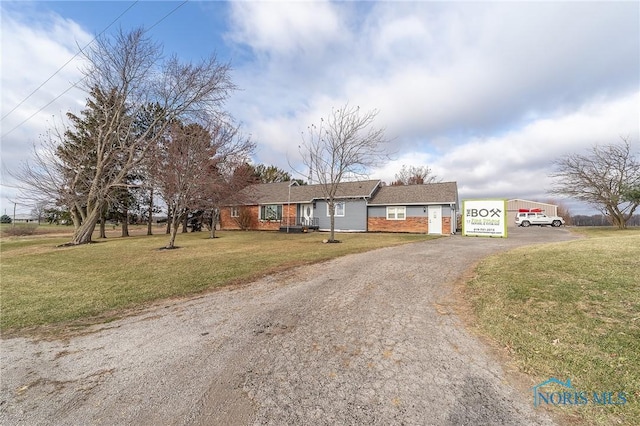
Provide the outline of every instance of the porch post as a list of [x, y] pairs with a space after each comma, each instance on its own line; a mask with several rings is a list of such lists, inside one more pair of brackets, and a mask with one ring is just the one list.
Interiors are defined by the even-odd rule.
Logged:
[[291, 186], [291, 181], [288, 186], [288, 199], [287, 218], [287, 231], [285, 232], [289, 233], [290, 212], [290, 204]]

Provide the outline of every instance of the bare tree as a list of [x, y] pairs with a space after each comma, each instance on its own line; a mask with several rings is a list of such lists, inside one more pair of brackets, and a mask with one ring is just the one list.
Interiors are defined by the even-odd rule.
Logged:
[[[146, 38], [142, 28], [126, 33], [121, 31], [113, 38], [101, 37], [86, 53], [87, 66], [84, 70], [84, 87], [92, 96], [91, 102], [96, 101], [95, 106], [88, 105], [93, 114], [77, 120], [70, 116], [73, 128], [61, 133], [53, 133], [52, 145], [64, 146], [71, 135], [77, 136], [76, 147], [65, 157], [58, 156], [51, 170], [38, 172], [53, 175], [59, 192], [65, 195], [57, 197], [69, 207], [74, 218], [75, 232], [70, 244], [90, 243], [94, 229], [110, 193], [117, 187], [128, 187], [127, 176], [141, 162], [154, 139], [172, 122], [179, 118], [183, 122], [197, 122], [217, 113], [223, 102], [234, 87], [229, 78], [229, 65], [218, 63], [214, 55], [196, 64], [181, 64], [175, 56], [160, 64], [162, 53], [160, 47]], [[163, 114], [154, 116], [153, 121], [141, 129], [136, 116], [148, 106], [156, 104]], [[82, 159], [82, 164], [71, 159]], [[107, 100], [101, 103], [99, 97], [103, 97]], [[86, 133], [84, 126], [91, 129]]]
[[629, 196], [628, 188], [634, 188], [640, 185], [640, 161], [632, 151], [628, 139], [622, 137], [622, 143], [592, 147], [587, 154], [570, 154], [556, 161], [557, 171], [551, 175], [556, 179], [555, 187], [549, 192], [559, 195], [565, 195], [587, 203], [597, 208], [608, 217], [612, 224], [620, 229], [625, 228], [627, 223], [640, 203], [640, 199]]
[[377, 165], [387, 157], [384, 145], [386, 142], [384, 129], [379, 129], [371, 127], [378, 113], [377, 109], [362, 113], [359, 107], [352, 107], [347, 104], [339, 109], [333, 109], [327, 120], [322, 119], [318, 125], [312, 124], [308, 129], [308, 137], [304, 137], [300, 149], [304, 164], [310, 172], [310, 179], [318, 183], [322, 189], [324, 198], [328, 205], [330, 218], [330, 242], [335, 242], [335, 201], [339, 186], [341, 182], [365, 177], [369, 168]]
[[558, 201], [554, 199], [546, 200], [545, 203], [557, 206], [556, 215], [562, 217], [565, 221], [565, 226], [571, 226], [573, 225], [571, 212], [568, 206], [564, 203]]
[[411, 185], [426, 184], [438, 182], [438, 179], [436, 175], [432, 174], [432, 170], [427, 166], [411, 166], [403, 165], [400, 171], [395, 176], [395, 180], [391, 185], [397, 186], [406, 185]]
[[31, 213], [33, 216], [37, 217], [38, 223], [39, 226], [46, 214], [46, 210], [50, 207], [50, 203], [40, 202], [36, 202], [33, 206]]
[[215, 155], [215, 150], [211, 143], [211, 137], [208, 130], [199, 125], [183, 125], [177, 122], [170, 127], [166, 138], [154, 148], [153, 173], [153, 179], [157, 184], [168, 208], [169, 215], [168, 220], [171, 225], [169, 242], [165, 248], [174, 249], [178, 227], [188, 213], [188, 208], [193, 206], [195, 197], [200, 189], [201, 180], [206, 172], [209, 159]]
[[240, 133], [238, 128], [226, 123], [215, 126], [212, 132], [212, 139], [216, 149], [215, 156], [209, 162], [207, 171], [198, 200], [197, 207], [205, 210], [211, 239], [216, 238], [215, 231], [220, 219], [221, 208], [228, 203], [239, 203], [244, 202], [241, 191], [248, 185], [255, 182], [255, 175], [251, 169], [244, 167], [250, 155], [255, 149], [255, 145], [251, 140]]
[[[137, 167], [137, 175], [139, 182], [139, 189], [140, 204], [145, 206], [140, 213], [146, 217], [147, 227], [147, 235], [152, 235], [153, 214], [162, 211], [159, 207], [154, 204], [154, 197], [156, 189], [152, 177], [153, 166], [151, 158], [147, 155]], [[136, 124], [138, 128], [138, 133], [142, 133], [146, 131], [148, 142], [152, 147], [151, 150], [162, 140], [162, 134], [165, 130], [165, 125], [164, 121], [168, 117], [158, 103], [145, 106], [138, 113], [136, 119]]]
[[59, 133], [54, 129], [50, 129], [39, 146], [32, 145], [32, 159], [21, 164], [16, 176], [21, 183], [19, 199], [27, 203], [42, 204], [54, 206], [50, 209], [59, 212], [65, 211], [69, 212], [73, 202], [73, 194], [65, 183], [65, 166], [56, 155], [57, 145], [49, 135], [53, 132]]
[[155, 159], [153, 177], [168, 207], [171, 226], [170, 239], [166, 247], [170, 249], [174, 248], [178, 228], [191, 210], [206, 210], [213, 214], [212, 237], [215, 237], [215, 225], [220, 204], [223, 200], [230, 197], [237, 188], [238, 181], [231, 178], [234, 166], [243, 163], [254, 148], [254, 144], [248, 139], [238, 137], [238, 129], [219, 123], [207, 127], [197, 124], [184, 125], [175, 121], [164, 140], [154, 150], [153, 155]]

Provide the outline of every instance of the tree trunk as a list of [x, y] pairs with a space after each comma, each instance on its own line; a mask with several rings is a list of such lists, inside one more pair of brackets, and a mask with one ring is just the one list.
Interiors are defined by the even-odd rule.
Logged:
[[94, 231], [101, 214], [101, 208], [95, 208], [87, 212], [87, 216], [80, 226], [74, 231], [74, 234], [70, 244], [77, 245], [84, 244], [92, 242], [92, 235]]
[[106, 209], [102, 207], [100, 215], [99, 238], [102, 239], [106, 239]]
[[612, 225], [618, 227], [618, 229], [624, 229], [626, 228], [626, 224], [625, 215], [616, 208], [614, 207], [608, 207], [608, 212]]
[[167, 207], [167, 219], [166, 234], [170, 234], [171, 230], [172, 215], [172, 211], [170, 207]]
[[335, 202], [331, 199], [329, 203], [330, 223], [330, 235], [329, 242], [334, 242], [335, 240]]
[[125, 201], [123, 204], [121, 232], [121, 236], [124, 237], [129, 237], [129, 229], [128, 231], [129, 218], [128, 203]]
[[147, 234], [148, 236], [152, 235], [152, 231], [153, 213], [153, 188], [151, 188], [150, 191], [149, 212], [147, 228]]
[[210, 238], [212, 239], [216, 238], [215, 233], [216, 227], [218, 220], [218, 216], [219, 214], [217, 209], [213, 209], [211, 212], [212, 224], [211, 222], [210, 233]]
[[188, 214], [185, 213], [184, 215], [184, 219], [182, 221], [182, 233], [187, 233], [188, 231], [188, 226], [187, 228], [188, 220]]
[[122, 224], [122, 229], [121, 236], [124, 237], [129, 237], [128, 224], [129, 220], [129, 216], [128, 207], [125, 206], [124, 211], [124, 216]]
[[169, 244], [165, 247], [168, 249], [174, 249], [175, 247], [175, 241], [177, 233], [177, 226], [173, 226], [173, 227], [170, 233], [170, 239]]
[[75, 205], [74, 205], [70, 208], [69, 212], [74, 226], [74, 230], [78, 230], [82, 223], [82, 219], [79, 211]]
[[106, 239], [106, 221], [104, 217], [104, 216], [100, 219], [99, 234], [99, 238], [102, 239]]
[[166, 247], [167, 249], [171, 249], [175, 248], [175, 241], [177, 233], [179, 223], [181, 218], [174, 211], [174, 216], [169, 219], [168, 222], [172, 224], [170, 235], [170, 239], [168, 244]]

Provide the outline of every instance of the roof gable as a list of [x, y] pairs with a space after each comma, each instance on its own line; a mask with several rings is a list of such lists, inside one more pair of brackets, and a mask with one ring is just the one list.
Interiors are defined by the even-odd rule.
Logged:
[[441, 182], [435, 183], [416, 185], [392, 186], [381, 187], [372, 199], [370, 200], [369, 205], [406, 205], [417, 204], [421, 205], [426, 204], [458, 204], [457, 182]]
[[[304, 185], [293, 185], [289, 187], [290, 182], [279, 182], [277, 183], [254, 184], [247, 187], [241, 191], [241, 198], [245, 200], [245, 204], [279, 204], [312, 202], [319, 199], [324, 199], [324, 195], [320, 184]], [[340, 183], [336, 194], [336, 198], [370, 198], [380, 184], [380, 180], [369, 180], [363, 181], [344, 182]]]

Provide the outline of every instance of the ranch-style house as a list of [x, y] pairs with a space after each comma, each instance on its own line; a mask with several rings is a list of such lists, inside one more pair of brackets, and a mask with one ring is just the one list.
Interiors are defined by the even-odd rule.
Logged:
[[[418, 185], [396, 186], [384, 186], [380, 180], [368, 180], [340, 183], [335, 199], [335, 230], [339, 232], [399, 232], [447, 235], [455, 233], [459, 201], [456, 182], [444, 182]], [[239, 197], [244, 202], [222, 208], [220, 213], [220, 229], [279, 230], [293, 232], [312, 230], [327, 231], [330, 227], [329, 209], [320, 184], [300, 185], [294, 181], [251, 185], [242, 190]]]

